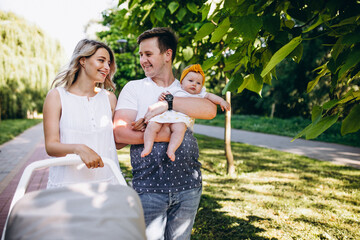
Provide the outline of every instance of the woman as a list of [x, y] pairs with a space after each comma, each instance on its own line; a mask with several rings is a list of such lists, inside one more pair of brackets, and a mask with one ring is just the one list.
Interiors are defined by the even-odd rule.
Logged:
[[109, 168], [104, 165], [100, 156], [106, 157], [118, 162], [113, 133], [113, 126], [112, 119], [117, 100], [115, 94], [104, 89], [115, 88], [112, 78], [116, 70], [116, 66], [113, 52], [108, 46], [101, 42], [84, 39], [77, 44], [68, 67], [57, 75], [52, 85], [55, 85], [55, 89], [50, 90], [45, 100], [43, 110], [43, 119], [46, 150], [49, 156], [58, 157], [66, 156], [68, 154], [77, 154], [87, 167], [75, 166], [62, 166], [50, 167], [49, 174], [48, 188], [60, 187], [75, 183], [84, 182], [104, 182], [116, 183], [115, 179]]

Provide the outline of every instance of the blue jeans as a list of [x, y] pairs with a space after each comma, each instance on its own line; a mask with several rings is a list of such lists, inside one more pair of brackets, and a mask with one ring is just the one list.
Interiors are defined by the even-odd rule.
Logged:
[[164, 240], [171, 240], [190, 239], [192, 229], [199, 204], [202, 191], [202, 187], [192, 189], [173, 193], [140, 193], [139, 196], [141, 200], [144, 211], [146, 227], [146, 235], [148, 240], [159, 239]]

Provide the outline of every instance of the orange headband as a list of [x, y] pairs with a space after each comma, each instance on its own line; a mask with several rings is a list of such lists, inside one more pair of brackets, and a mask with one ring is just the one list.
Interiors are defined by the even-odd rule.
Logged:
[[205, 80], [205, 76], [203, 71], [200, 65], [198, 64], [193, 64], [195, 65], [190, 65], [190, 66], [184, 69], [181, 75], [180, 82], [181, 83], [185, 76], [190, 72], [200, 73], [202, 76], [203, 80], [202, 85], [204, 85]]

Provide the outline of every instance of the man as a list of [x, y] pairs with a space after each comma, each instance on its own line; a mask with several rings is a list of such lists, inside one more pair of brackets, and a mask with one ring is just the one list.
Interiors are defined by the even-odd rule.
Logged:
[[151, 153], [142, 159], [140, 155], [143, 149], [143, 131], [136, 131], [133, 127], [134, 121], [144, 117], [148, 119], [157, 114], [172, 109], [195, 118], [210, 119], [216, 116], [216, 105], [206, 99], [196, 98], [185, 98], [173, 97], [169, 93], [165, 101], [157, 102], [160, 94], [167, 91], [171, 93], [180, 88], [180, 83], [175, 78], [172, 71], [172, 64], [175, 57], [177, 45], [177, 39], [174, 33], [168, 28], [154, 28], [143, 33], [138, 37], [140, 63], [146, 75], [144, 79], [131, 81], [124, 87], [119, 96], [114, 118], [114, 125], [115, 139], [118, 146], [124, 144], [132, 144], [130, 152], [133, 171], [133, 187], [137, 191], [142, 202], [147, 228], [146, 233], [148, 239], [190, 239], [191, 231], [199, 203], [202, 190], [200, 164], [198, 160], [199, 152], [197, 143], [191, 131], [187, 130], [182, 143], [176, 152], [176, 158], [174, 162], [169, 159], [166, 152], [170, 136], [169, 128], [163, 127], [156, 137], [154, 146]]

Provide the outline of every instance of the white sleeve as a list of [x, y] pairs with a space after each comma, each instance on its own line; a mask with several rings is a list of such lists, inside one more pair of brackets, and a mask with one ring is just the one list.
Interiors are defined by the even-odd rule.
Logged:
[[205, 87], [202, 87], [201, 92], [199, 94], [200, 97], [203, 98], [204, 98], [206, 94], [207, 94], [206, 89]]
[[137, 102], [137, 98], [135, 89], [136, 89], [134, 82], [128, 82], [121, 91], [118, 98], [117, 104], [115, 110], [123, 109], [127, 109], [138, 110]]

